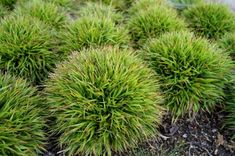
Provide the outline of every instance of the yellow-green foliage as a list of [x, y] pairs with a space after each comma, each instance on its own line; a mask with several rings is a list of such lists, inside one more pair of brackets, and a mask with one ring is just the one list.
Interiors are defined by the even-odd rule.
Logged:
[[235, 60], [235, 33], [231, 33], [227, 34], [221, 38], [218, 42], [219, 46], [223, 49], [224, 49], [225, 52], [229, 53], [233, 60]]
[[230, 75], [230, 71], [232, 67], [232, 61], [228, 55], [216, 47], [210, 44], [206, 39], [196, 38], [193, 34], [186, 32], [174, 32], [162, 35], [160, 38], [151, 40], [153, 41], [147, 43], [143, 52], [146, 60], [153, 69], [159, 74], [160, 82], [162, 83], [161, 88], [165, 96], [165, 104], [170, 110], [176, 118], [185, 114], [192, 116], [201, 109], [211, 112], [214, 107], [223, 99], [224, 94], [223, 90]]
[[0, 102], [0, 156], [38, 156], [38, 154], [45, 150], [44, 147], [46, 139], [43, 129], [46, 126], [41, 116], [43, 110], [38, 106], [41, 106], [43, 102], [36, 92], [36, 88], [31, 87], [26, 81], [18, 78], [7, 75], [0, 74], [0, 84], [1, 88], [0, 97], [1, 104]]
[[51, 111], [55, 118], [55, 124], [52, 130], [55, 134], [59, 134], [58, 143], [63, 147], [69, 156], [78, 154], [87, 155], [97, 155], [95, 156], [106, 155], [111, 156], [112, 152], [121, 152], [131, 147], [135, 146], [138, 142], [143, 141], [148, 137], [156, 135], [157, 128], [160, 123], [162, 113], [162, 109], [158, 104], [163, 100], [159, 93], [158, 84], [154, 72], [150, 69], [136, 56], [132, 53], [125, 50], [121, 51], [117, 49], [106, 48], [100, 49], [91, 49], [73, 53], [68, 61], [60, 64], [46, 85], [47, 100]]
[[[138, 11], [133, 12], [130, 17], [128, 24], [129, 31], [131, 35], [132, 39], [132, 40], [136, 45], [138, 47], [142, 46], [146, 41], [152, 38], [158, 37], [163, 34], [167, 32], [169, 32], [183, 30], [187, 27], [186, 26], [183, 20], [179, 18], [176, 11], [164, 5], [158, 5], [160, 6], [153, 5], [152, 6], [148, 6], [147, 9], [143, 6], [143, 8]], [[136, 3], [137, 6], [133, 5], [133, 9], [137, 8], [141, 6]]]
[[61, 35], [61, 39], [64, 43], [62, 47], [63, 51], [67, 52], [67, 53], [78, 50], [78, 51], [82, 49], [83, 48], [95, 47], [107, 45], [125, 47], [127, 46], [129, 41], [129, 37], [127, 32], [128, 31], [123, 28], [116, 25], [114, 21], [109, 18], [106, 19], [97, 17], [98, 16], [90, 17], [85, 16], [81, 18], [80, 18], [73, 22], [64, 30], [63, 31]]
[[42, 0], [32, 0], [30, 1], [25, 3], [18, 8], [17, 7], [16, 14], [19, 14], [23, 16], [25, 15], [29, 15], [33, 17], [37, 18], [42, 21], [51, 26], [56, 27], [54, 28], [59, 28], [65, 25], [66, 24], [67, 16], [63, 9], [55, 4], [51, 2], [46, 2]]
[[17, 15], [13, 14], [13, 15], [3, 20], [2, 21], [0, 27], [0, 69], [3, 71], [7, 71], [12, 74], [20, 76], [27, 79], [31, 82], [35, 84], [41, 83], [47, 76], [48, 72], [52, 69], [57, 59], [60, 59], [56, 51], [56, 40], [53, 32], [50, 27], [49, 27], [42, 22], [36, 19], [29, 16], [25, 16]]
[[200, 4], [202, 5], [198, 5], [189, 8], [184, 11], [183, 14], [186, 19], [188, 23], [190, 28], [197, 34], [206, 38], [215, 40], [220, 38], [227, 33], [235, 31], [235, 14], [231, 11], [229, 7], [219, 4]]

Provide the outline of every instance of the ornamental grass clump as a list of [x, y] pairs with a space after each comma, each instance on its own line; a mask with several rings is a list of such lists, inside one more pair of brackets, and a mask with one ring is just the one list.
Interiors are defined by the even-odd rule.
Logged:
[[147, 43], [143, 53], [146, 60], [153, 69], [159, 74], [161, 84], [161, 89], [165, 96], [165, 104], [173, 114], [175, 119], [186, 114], [192, 117], [201, 109], [210, 112], [222, 100], [224, 95], [223, 91], [225, 84], [226, 84], [230, 74], [230, 70], [232, 66], [232, 60], [225, 53], [215, 46], [210, 44], [206, 39], [196, 38], [191, 33], [175, 32], [163, 35], [158, 39], [153, 39], [151, 42]]
[[[66, 8], [71, 7], [72, 7], [74, 1], [75, 3], [75, 0], [74, 0], [49, 0], [50, 3], [51, 2], [55, 4]], [[49, 1], [47, 0], [43, 0], [45, 1]]]
[[153, 6], [150, 6], [146, 9], [144, 8], [132, 14], [129, 21], [128, 26], [132, 39], [132, 40], [136, 45], [136, 47], [139, 47], [143, 45], [148, 39], [158, 37], [163, 34], [167, 32], [170, 32], [180, 30], [184, 30], [186, 26], [185, 25], [184, 21], [182, 19], [178, 18], [177, 13], [176, 11], [172, 9], [162, 5], [159, 5], [157, 8], [155, 5], [151, 5]]
[[25, 80], [10, 76], [1, 74], [0, 77], [0, 84], [1, 88], [0, 97], [1, 104], [0, 105], [0, 156], [36, 156], [43, 151], [44, 151], [45, 135], [43, 131], [45, 124], [43, 120], [40, 116], [42, 113], [42, 109], [39, 107], [42, 103], [41, 99], [36, 93], [36, 88], [31, 87]]
[[126, 32], [128, 31], [123, 28], [118, 26], [110, 19], [100, 18], [96, 16], [92, 17], [87, 16], [89, 17], [84, 17], [80, 18], [73, 22], [65, 29], [61, 35], [61, 39], [64, 42], [62, 47], [63, 51], [67, 52], [68, 53], [72, 51], [80, 50], [83, 48], [95, 47], [99, 46], [110, 45], [114, 46], [114, 45], [122, 47], [126, 47], [129, 41], [128, 33]]
[[218, 42], [219, 46], [223, 49], [225, 50], [225, 52], [229, 53], [233, 60], [235, 60], [235, 33], [231, 33], [227, 34], [221, 38]]
[[169, 7], [169, 2], [168, 4], [167, 0], [135, 0], [137, 1], [133, 2], [132, 7], [127, 11], [131, 14], [133, 14], [139, 11], [140, 10], [147, 10], [152, 7], [156, 7], [156, 8], [160, 6], [158, 5], [163, 5], [167, 7]]
[[14, 15], [7, 18], [1, 22], [0, 29], [0, 69], [3, 71], [7, 71], [12, 74], [20, 76], [27, 79], [35, 84], [41, 83], [40, 82], [45, 79], [48, 73], [54, 65], [58, 57], [56, 51], [54, 51], [56, 43], [56, 39], [52, 36], [55, 36], [50, 27], [49, 27], [40, 21], [34, 18], [27, 16]]
[[159, 126], [163, 109], [158, 105], [163, 100], [159, 92], [158, 85], [154, 71], [150, 69], [136, 56], [132, 53], [125, 50], [121, 51], [117, 49], [114, 49], [110, 48], [92, 49], [85, 50], [78, 53], [73, 53], [68, 61], [60, 64], [47, 82], [46, 89], [48, 103], [52, 114], [55, 118], [55, 124], [52, 130], [55, 134], [59, 134], [58, 142], [65, 150], [69, 156], [80, 154], [85, 155], [106, 155], [111, 156], [111, 152], [121, 152], [136, 145], [137, 143], [157, 134], [156, 128]]
[[[235, 71], [233, 71], [232, 79], [231, 80], [229, 84], [228, 82], [228, 84], [225, 91], [225, 109], [224, 109], [227, 114], [228, 112], [228, 114], [225, 120], [224, 119], [225, 127], [226, 128], [233, 130], [235, 129]], [[232, 135], [232, 139], [235, 139], [235, 131], [233, 131]]]
[[66, 14], [62, 8], [51, 2], [46, 2], [42, 0], [33, 0], [26, 3], [20, 7], [18, 9], [16, 12], [17, 14], [21, 14], [22, 16], [27, 15], [37, 18], [42, 21], [49, 25], [54, 27], [55, 28], [59, 28], [65, 25], [66, 23]]
[[87, 17], [91, 17], [91, 18], [95, 16], [96, 17], [105, 19], [109, 18], [115, 22], [115, 23], [119, 23], [123, 22], [124, 18], [124, 17], [121, 13], [116, 11], [112, 6], [98, 3], [90, 2], [89, 2], [84, 5], [86, 6], [82, 6], [78, 12], [78, 15], [81, 17], [85, 16]]
[[109, 5], [119, 10], [124, 11], [129, 7], [131, 6], [132, 2], [136, 1], [134, 0], [80, 0], [80, 3], [89, 2], [95, 2], [97, 3]]
[[235, 15], [230, 9], [228, 6], [224, 6], [220, 4], [201, 4], [203, 5], [198, 5], [190, 8], [184, 11], [183, 14], [187, 21], [189, 26], [196, 34], [209, 39], [216, 40], [220, 38], [227, 33], [235, 31]]

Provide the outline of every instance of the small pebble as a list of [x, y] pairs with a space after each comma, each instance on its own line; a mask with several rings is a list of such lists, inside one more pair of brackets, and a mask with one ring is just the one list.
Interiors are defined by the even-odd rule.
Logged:
[[217, 132], [217, 129], [212, 129], [213, 134], [214, 133]]
[[185, 134], [184, 133], [183, 138], [187, 138], [187, 134]]

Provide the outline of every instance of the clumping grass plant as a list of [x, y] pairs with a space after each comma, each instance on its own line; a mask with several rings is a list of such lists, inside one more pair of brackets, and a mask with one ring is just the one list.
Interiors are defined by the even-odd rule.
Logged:
[[229, 53], [233, 60], [235, 60], [235, 33], [231, 33], [227, 34], [221, 38], [218, 42], [219, 46], [223, 49], [225, 50], [225, 52]]
[[92, 49], [84, 50], [79, 53], [73, 53], [68, 61], [60, 64], [52, 75], [46, 85], [47, 101], [53, 116], [56, 118], [55, 125], [51, 130], [56, 134], [60, 134], [58, 141], [65, 150], [69, 156], [80, 154], [97, 156], [104, 155], [111, 156], [111, 152], [121, 152], [135, 145], [140, 141], [157, 134], [156, 129], [160, 123], [163, 109], [158, 105], [162, 100], [158, 87], [156, 76], [152, 70], [146, 67], [142, 60], [132, 53], [125, 50], [121, 51], [115, 48], [110, 48]]
[[16, 13], [19, 14], [23, 15], [21, 16], [28, 15], [37, 18], [42, 21], [49, 25], [54, 27], [55, 28], [59, 28], [65, 25], [66, 23], [66, 16], [67, 16], [64, 10], [63, 9], [52, 2], [46, 2], [42, 0], [33, 0], [27, 2], [23, 5], [17, 9]]
[[0, 84], [1, 88], [0, 97], [1, 104], [0, 105], [0, 155], [3, 156], [36, 156], [44, 150], [45, 139], [45, 135], [43, 129], [45, 126], [43, 119], [40, 116], [42, 111], [40, 107], [39, 107], [42, 103], [41, 99], [36, 93], [36, 88], [31, 87], [25, 80], [10, 76], [1, 74], [0, 77]]
[[124, 18], [124, 17], [121, 13], [116, 11], [112, 6], [98, 3], [90, 2], [89, 2], [84, 5], [86, 6], [82, 6], [78, 12], [78, 14], [81, 18], [82, 17], [84, 16], [93, 18], [94, 16], [98, 18], [102, 18], [105, 19], [109, 18], [115, 22], [115, 23], [119, 23], [123, 22]]
[[151, 5], [153, 6], [150, 6], [146, 9], [144, 8], [141, 10], [132, 14], [129, 21], [128, 26], [132, 39], [132, 40], [136, 45], [137, 47], [141, 47], [148, 39], [158, 37], [163, 34], [167, 32], [175, 31], [180, 30], [184, 30], [186, 26], [185, 25], [184, 21], [182, 19], [178, 18], [177, 13], [176, 11], [170, 8], [160, 5], [157, 8], [155, 5]]
[[155, 8], [159, 7], [159, 5], [163, 5], [167, 7], [169, 7], [169, 2], [168, 4], [167, 0], [137, 0], [135, 1], [134, 1], [132, 5], [129, 10], [128, 9], [129, 14], [133, 14], [139, 11], [140, 10], [147, 10], [152, 7], [156, 7]]
[[81, 0], [80, 3], [89, 2], [94, 2], [102, 4], [104, 4], [112, 6], [117, 9], [123, 11], [124, 11], [129, 7], [131, 6], [132, 2], [136, 1], [134, 0]]
[[20, 76], [25, 78], [35, 84], [40, 82], [46, 77], [48, 72], [52, 69], [57, 59], [57, 54], [55, 50], [56, 40], [53, 36], [55, 35], [50, 28], [46, 25], [40, 21], [34, 18], [27, 16], [13, 15], [3, 20], [2, 21], [0, 27], [0, 69], [3, 71], [7, 71], [12, 74]]
[[122, 47], [126, 47], [129, 41], [128, 33], [127, 32], [124, 28], [117, 26], [116, 25], [112, 20], [108, 18], [107, 19], [96, 17], [98, 16], [91, 17], [87, 17], [83, 17], [78, 19], [70, 24], [61, 34], [61, 38], [64, 42], [62, 47], [63, 51], [67, 52], [68, 53], [72, 51], [80, 50], [83, 48], [95, 47], [107, 45], [114, 45]]
[[143, 55], [151, 67], [159, 74], [161, 85], [161, 89], [165, 96], [165, 104], [172, 113], [175, 119], [188, 113], [191, 118], [201, 109], [206, 111], [211, 112], [214, 107], [222, 101], [224, 94], [223, 89], [228, 80], [231, 67], [232, 67], [232, 60], [222, 51], [214, 45], [211, 45], [206, 39], [198, 38], [187, 32], [173, 32], [162, 35], [159, 39], [154, 39], [148, 43], [146, 45], [143, 51]]
[[202, 4], [186, 9], [183, 13], [183, 14], [187, 21], [190, 28], [197, 34], [204, 37], [209, 39], [216, 40], [220, 38], [227, 33], [235, 31], [235, 14], [231, 11], [229, 7], [219, 4]]
[[65, 8], [72, 7], [71, 4], [72, 6], [75, 1], [76, 0], [45, 0], [43, 1], [48, 1], [60, 6], [65, 7]]
[[[228, 112], [228, 114], [225, 120], [224, 119], [225, 127], [226, 128], [228, 128], [234, 130], [235, 128], [235, 71], [233, 71], [231, 80], [228, 84], [225, 91], [226, 96], [225, 97], [225, 110], [227, 114]], [[235, 132], [233, 131], [232, 135], [232, 139], [235, 139]]]

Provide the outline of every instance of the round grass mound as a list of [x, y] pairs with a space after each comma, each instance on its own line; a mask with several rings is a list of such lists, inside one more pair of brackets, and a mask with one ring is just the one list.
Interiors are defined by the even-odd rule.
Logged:
[[0, 84], [1, 88], [0, 97], [1, 104], [0, 105], [0, 155], [5, 156], [26, 156], [24, 155], [37, 156], [40, 152], [44, 151], [44, 147], [45, 135], [43, 129], [45, 126], [44, 122], [40, 115], [42, 111], [38, 106], [42, 104], [40, 97], [36, 93], [36, 89], [32, 87], [24, 80], [13, 77], [8, 75], [4, 75], [0, 74]]
[[225, 50], [225, 52], [229, 53], [233, 60], [235, 60], [235, 33], [231, 33], [227, 34], [221, 38], [218, 42], [219, 46], [223, 49]]
[[153, 71], [145, 66], [142, 61], [131, 53], [125, 50], [121, 51], [117, 49], [107, 48], [91, 49], [85, 50], [79, 53], [73, 53], [68, 62], [61, 63], [57, 68], [48, 83], [46, 89], [48, 104], [52, 113], [56, 119], [56, 123], [52, 130], [55, 133], [60, 134], [58, 141], [61, 146], [67, 151], [69, 156], [78, 154], [91, 155], [106, 155], [111, 156], [111, 152], [120, 152], [135, 145], [137, 143], [156, 134], [156, 129], [160, 123], [162, 112], [162, 108], [158, 105], [161, 101], [162, 97], [159, 93], [157, 81]]
[[[160, 5], [157, 7], [154, 5], [148, 7], [148, 9], [145, 9], [145, 7], [137, 12], [133, 13], [130, 18], [128, 25], [132, 40], [136, 45], [138, 47], [142, 46], [148, 39], [158, 37], [163, 34], [167, 32], [175, 31], [180, 30], [184, 30], [186, 26], [185, 25], [184, 21], [179, 18], [178, 19], [177, 13], [176, 11], [170, 8]], [[133, 7], [135, 7], [134, 4]]]
[[230, 60], [229, 56], [215, 46], [210, 44], [206, 39], [196, 38], [191, 33], [185, 32], [172, 32], [161, 36], [159, 39], [155, 39], [148, 43], [143, 51], [144, 56], [150, 65], [159, 75], [161, 83], [161, 89], [165, 96], [165, 104], [176, 118], [188, 113], [190, 117], [194, 116], [200, 109], [211, 112], [214, 107], [223, 99], [223, 90], [229, 76], [230, 70], [232, 66], [232, 60]]
[[123, 22], [124, 18], [124, 17], [121, 13], [116, 11], [112, 6], [98, 3], [90, 2], [89, 2], [84, 5], [86, 6], [82, 6], [78, 12], [79, 16], [82, 17], [84, 16], [91, 17], [91, 18], [95, 16], [98, 18], [102, 18], [105, 19], [109, 18], [115, 22], [115, 23], [119, 23]]
[[7, 71], [12, 74], [17, 75], [23, 77], [27, 79], [33, 83], [39, 83], [46, 77], [48, 72], [52, 69], [56, 61], [57, 55], [55, 51], [53, 51], [56, 41], [54, 37], [53, 39], [54, 34], [49, 27], [45, 25], [40, 21], [34, 18], [27, 16], [21, 16], [15, 15], [7, 18], [1, 22], [0, 29], [0, 69], [3, 71]]
[[228, 6], [224, 6], [220, 4], [201, 4], [203, 5], [198, 5], [185, 10], [183, 14], [187, 21], [190, 28], [197, 34], [206, 38], [215, 40], [220, 38], [225, 34], [229, 32], [234, 32], [235, 30], [235, 16]]
[[129, 39], [127, 31], [123, 28], [115, 25], [115, 24], [112, 20], [107, 18], [107, 19], [96, 17], [98, 16], [90, 17], [86, 17], [80, 18], [72, 23], [64, 30], [63, 31], [61, 35], [61, 39], [64, 43], [62, 47], [63, 51], [67, 52], [68, 53], [72, 51], [80, 50], [83, 48], [95, 47], [107, 45], [111, 45], [114, 46], [114, 45], [122, 47], [126, 47], [129, 41]]
[[31, 15], [29, 16], [35, 17], [49, 25], [55, 27], [55, 28], [59, 28], [65, 25], [66, 21], [66, 14], [62, 8], [51, 2], [46, 2], [42, 0], [33, 0], [26, 3], [20, 7], [18, 9], [16, 12], [17, 14], [21, 14], [22, 16], [27, 15]]

